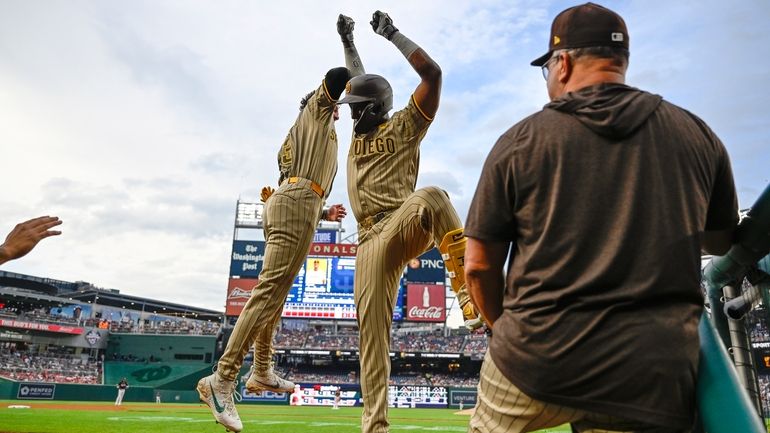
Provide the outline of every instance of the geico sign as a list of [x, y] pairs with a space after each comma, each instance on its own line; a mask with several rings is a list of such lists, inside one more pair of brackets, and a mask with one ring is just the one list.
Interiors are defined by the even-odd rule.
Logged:
[[435, 319], [441, 319], [442, 317], [443, 307], [432, 306], [425, 308], [421, 308], [416, 306], [412, 306], [408, 312], [408, 317], [412, 318]]
[[286, 393], [279, 393], [265, 390], [254, 393], [249, 392], [244, 386], [242, 392], [242, 396], [246, 399], [269, 400], [286, 400]]

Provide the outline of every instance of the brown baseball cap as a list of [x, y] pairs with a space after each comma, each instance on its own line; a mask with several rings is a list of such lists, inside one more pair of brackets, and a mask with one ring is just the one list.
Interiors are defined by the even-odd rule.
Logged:
[[618, 14], [600, 5], [591, 2], [569, 8], [557, 15], [552, 24], [549, 45], [549, 52], [531, 62], [532, 66], [542, 66], [548, 61], [555, 50], [599, 46], [608, 46], [629, 48], [629, 37], [625, 22]]

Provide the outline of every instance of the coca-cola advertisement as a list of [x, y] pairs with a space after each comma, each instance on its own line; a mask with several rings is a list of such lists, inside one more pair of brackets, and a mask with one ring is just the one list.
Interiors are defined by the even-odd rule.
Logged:
[[252, 289], [256, 286], [259, 281], [258, 279], [244, 278], [232, 278], [229, 280], [225, 314], [228, 316], [238, 316], [240, 314], [249, 298], [250, 298]]
[[406, 321], [441, 322], [446, 320], [445, 299], [445, 288], [443, 285], [431, 284], [407, 284], [407, 296]]

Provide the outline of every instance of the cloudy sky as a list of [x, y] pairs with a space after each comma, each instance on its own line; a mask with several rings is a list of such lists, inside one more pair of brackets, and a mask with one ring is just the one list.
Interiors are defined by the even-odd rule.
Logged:
[[[317, 86], [327, 69], [345, 64], [335, 25], [339, 12], [357, 20], [355, 38], [367, 71], [387, 77], [393, 84], [396, 109], [405, 105], [419, 79], [399, 52], [367, 25], [373, 11], [380, 8], [389, 13], [399, 29], [426, 50], [444, 69], [443, 95], [437, 118], [423, 142], [419, 186], [439, 185], [448, 191], [464, 219], [485, 157], [497, 137], [514, 123], [542, 107], [548, 100], [540, 70], [528, 63], [546, 51], [551, 19], [574, 2], [513, 0], [386, 2], [348, 1], [327, 2], [183, 1], [49, 1], [5, 0], [0, 5], [0, 231], [6, 234], [17, 222], [48, 213], [63, 218], [62, 236], [44, 241], [24, 259], [6, 264], [2, 269], [70, 281], [82, 280], [126, 293], [223, 310], [236, 200], [256, 200], [260, 187], [277, 182], [276, 153], [296, 115], [300, 97]], [[736, 2], [635, 0], [603, 3], [625, 17], [632, 38], [629, 84], [654, 92], [702, 117], [724, 141], [732, 159], [741, 207], [749, 207], [770, 180], [770, 120], [766, 101], [770, 70], [768, 59], [770, 4], [763, 0]], [[341, 140], [340, 169], [330, 202], [347, 204], [345, 177], [346, 140]], [[346, 106], [336, 127], [340, 137], [349, 137], [352, 126]], [[349, 233], [356, 231], [351, 217], [345, 225]]]

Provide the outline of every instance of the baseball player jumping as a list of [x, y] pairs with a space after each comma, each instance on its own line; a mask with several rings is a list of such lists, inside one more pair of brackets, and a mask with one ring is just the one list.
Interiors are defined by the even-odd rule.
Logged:
[[365, 73], [353, 41], [353, 20], [340, 14], [337, 25], [342, 41], [347, 65], [354, 77], [347, 84], [345, 97], [338, 103], [350, 105], [354, 128], [347, 164], [348, 190], [351, 207], [358, 223], [359, 242], [354, 283], [354, 291], [360, 335], [361, 388], [365, 404], [362, 416], [362, 433], [388, 432], [388, 379], [390, 374], [389, 335], [399, 279], [409, 261], [438, 244], [468, 327], [480, 327], [481, 320], [465, 289], [463, 259], [466, 243], [461, 222], [445, 191], [433, 186], [415, 190], [419, 164], [419, 146], [438, 109], [441, 89], [441, 70], [425, 51], [397, 30], [388, 14], [376, 11], [370, 24], [375, 32], [393, 43], [404, 55], [421, 79], [407, 106], [389, 117], [393, 99], [390, 85], [382, 76]]
[[278, 189], [263, 188], [262, 198], [265, 203], [263, 223], [266, 242], [264, 263], [259, 280], [237, 321], [224, 353], [218, 363], [216, 372], [200, 380], [197, 385], [200, 399], [209, 406], [216, 420], [230, 430], [237, 432], [242, 431], [242, 425], [233, 400], [239, 370], [250, 346], [254, 345], [254, 359], [246, 387], [252, 393], [267, 390], [277, 392], [292, 392], [295, 384], [277, 376], [273, 370], [271, 360], [273, 335], [286, 297], [309, 250], [319, 220], [340, 221], [346, 216], [346, 210], [340, 203], [323, 210], [324, 203], [330, 192], [337, 169], [337, 138], [333, 122], [339, 118], [336, 102], [350, 77], [349, 71], [344, 66], [328, 70], [319, 88], [302, 98], [299, 114], [278, 154], [280, 176]]

